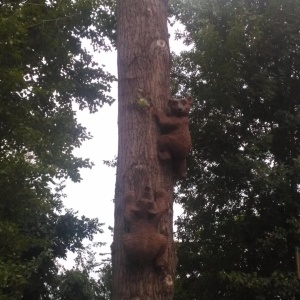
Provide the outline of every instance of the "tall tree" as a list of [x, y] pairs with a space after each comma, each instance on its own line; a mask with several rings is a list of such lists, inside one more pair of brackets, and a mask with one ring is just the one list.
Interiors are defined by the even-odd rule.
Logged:
[[179, 90], [187, 87], [196, 99], [192, 112], [191, 129], [194, 145], [189, 164], [190, 177], [180, 188], [179, 198], [186, 212], [178, 219], [179, 259], [179, 272], [180, 284], [177, 299], [300, 299], [300, 283], [296, 276], [295, 247], [300, 245], [299, 225], [300, 141], [299, 97], [300, 93], [300, 22], [298, 16], [300, 12], [299, 0], [283, 1], [274, 0], [244, 1], [209, 0], [205, 1], [174, 1], [174, 13], [186, 27], [185, 40], [193, 48], [177, 59], [175, 66], [174, 84]]
[[[77, 251], [77, 256], [75, 259], [75, 265], [72, 269], [68, 270], [63, 269], [63, 272], [60, 273], [57, 279], [58, 284], [50, 298], [54, 300], [66, 300], [70, 299], [85, 300], [107, 300], [111, 299], [111, 259], [103, 259], [100, 263], [97, 258], [99, 252], [94, 250], [98, 248], [104, 243], [99, 243], [92, 243]], [[99, 275], [98, 280], [96, 277], [97, 273]]]
[[158, 127], [152, 112], [153, 108], [158, 109], [166, 108], [170, 93], [170, 59], [167, 26], [167, 10], [168, 0], [118, 0], [117, 5], [117, 32], [119, 99], [119, 144], [115, 200], [115, 214], [114, 241], [112, 247], [113, 279], [113, 299], [172, 299], [175, 264], [175, 257], [172, 239], [172, 213], [173, 179], [171, 166], [163, 164], [158, 160], [157, 149]]
[[58, 267], [56, 259], [66, 257], [67, 251], [75, 251], [83, 247], [82, 240], [86, 238], [92, 238], [94, 234], [101, 231], [98, 219], [80, 218], [71, 210], [65, 210], [62, 203], [63, 195], [63, 180], [69, 178], [74, 181], [80, 181], [79, 168], [93, 166], [89, 160], [77, 157], [72, 153], [73, 149], [80, 146], [83, 141], [91, 137], [84, 127], [76, 121], [76, 102], [80, 109], [87, 108], [93, 113], [105, 103], [111, 103], [111, 99], [104, 94], [110, 90], [110, 83], [113, 79], [92, 57], [82, 44], [82, 38], [89, 39], [96, 50], [107, 49], [104, 40], [105, 36], [112, 32], [110, 12], [107, 8], [108, 1], [23, 1], [0, 1], [0, 242], [0, 299], [50, 299], [51, 289], [56, 286]]

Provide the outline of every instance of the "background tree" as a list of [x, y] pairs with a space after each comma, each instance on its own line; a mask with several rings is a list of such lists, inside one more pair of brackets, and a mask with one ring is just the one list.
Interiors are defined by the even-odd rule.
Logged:
[[87, 108], [93, 113], [105, 103], [111, 103], [112, 99], [106, 95], [110, 88], [110, 83], [114, 78], [99, 65], [82, 45], [82, 39], [88, 39], [96, 50], [108, 50], [104, 37], [113, 38], [113, 28], [114, 20], [108, 6], [111, 1], [1, 1], [0, 6], [0, 242], [0, 299], [49, 299], [57, 283], [58, 267], [56, 258], [65, 258], [68, 250], [73, 252], [83, 248], [82, 239], [87, 238], [92, 239], [94, 234], [102, 230], [97, 219], [80, 218], [71, 210], [64, 210], [62, 203], [63, 180], [69, 178], [75, 182], [80, 181], [79, 169], [83, 167], [91, 167], [92, 163], [87, 159], [78, 158], [73, 155], [73, 149], [80, 146], [83, 141], [91, 137], [84, 127], [77, 122], [75, 108]]
[[[112, 249], [113, 283], [113, 299], [117, 300], [142, 299], [172, 299], [173, 281], [175, 262], [174, 248], [172, 242], [172, 213], [173, 181], [171, 168], [163, 166], [158, 160], [157, 153], [157, 146], [158, 128], [151, 112], [151, 106], [161, 109], [166, 108], [167, 102], [170, 97], [170, 61], [167, 26], [167, 0], [156, 0], [119, 0], [117, 4], [117, 46], [118, 52], [119, 112], [118, 116], [119, 136], [119, 144], [115, 200], [115, 215], [114, 238]], [[125, 193], [134, 192], [133, 203], [143, 199], [151, 204], [155, 199], [155, 194], [158, 189], [164, 189], [166, 196], [162, 200], [168, 202], [169, 208], [163, 217], [159, 227], [159, 232], [164, 234], [168, 240], [168, 262], [164, 272], [155, 269], [152, 262], [148, 263], [144, 262], [151, 257], [151, 248], [157, 241], [153, 239], [150, 246], [145, 247], [144, 251], [150, 255], [143, 255], [144, 261], [138, 262], [137, 257], [131, 258], [137, 262], [129, 261], [128, 254], [124, 250], [123, 238], [129, 227], [124, 223], [125, 199]], [[137, 248], [144, 243], [142, 235], [141, 240], [136, 242]]]
[[[80, 250], [75, 260], [76, 264], [71, 270], [67, 270], [59, 275], [57, 288], [52, 296], [54, 300], [67, 300], [71, 299], [78, 300], [106, 300], [111, 299], [111, 284], [112, 280], [111, 275], [111, 264], [110, 260], [105, 260], [99, 263], [96, 256], [97, 252], [92, 249], [103, 244], [101, 242], [100, 245], [91, 244]], [[100, 277], [97, 279], [97, 274]]]
[[192, 115], [191, 128], [193, 139], [193, 150], [188, 164], [190, 177], [179, 188], [178, 199], [186, 211], [177, 221], [179, 245], [179, 282], [177, 299], [298, 299], [300, 295], [300, 285], [295, 272], [295, 247], [299, 246], [299, 205], [300, 103], [300, 51], [299, 20], [300, 2], [296, 0], [286, 1], [271, 0], [247, 1], [195, 0], [195, 1], [173, 1], [173, 13], [186, 27], [186, 33], [181, 36], [192, 49], [176, 59], [174, 66], [174, 87], [179, 91], [189, 90], [195, 99]]

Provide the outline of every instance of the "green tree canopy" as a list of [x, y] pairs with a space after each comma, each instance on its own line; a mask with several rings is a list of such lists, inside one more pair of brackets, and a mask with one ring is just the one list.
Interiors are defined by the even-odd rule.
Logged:
[[106, 103], [111, 104], [113, 99], [106, 95], [114, 78], [105, 71], [100, 63], [95, 61], [92, 56], [82, 44], [84, 40], [91, 43], [95, 51], [109, 50], [108, 39], [114, 40], [114, 18], [110, 8], [110, 0], [58, 1], [26, 1], [0, 1], [0, 242], [0, 298], [29, 300], [50, 299], [52, 288], [56, 286], [58, 267], [56, 258], [65, 258], [68, 250], [74, 252], [83, 247], [82, 242], [84, 238], [92, 239], [94, 234], [101, 231], [101, 225], [98, 220], [79, 216], [73, 210], [65, 210], [62, 203], [63, 193], [63, 180], [69, 178], [75, 182], [80, 181], [80, 168], [93, 166], [89, 160], [77, 157], [72, 152], [91, 136], [83, 126], [77, 122], [75, 109], [89, 109], [92, 113]]
[[59, 276], [59, 282], [58, 287], [54, 295], [53, 299], [62, 300], [107, 300], [111, 299], [111, 294], [112, 272], [111, 264], [106, 262], [99, 270], [100, 276], [98, 280], [95, 279], [95, 273], [93, 277], [91, 276], [89, 270], [77, 268], [75, 268], [66, 271]]
[[188, 164], [190, 177], [180, 186], [178, 198], [186, 211], [178, 220], [179, 260], [179, 283], [177, 299], [298, 299], [300, 295], [300, 285], [296, 275], [295, 250], [300, 244], [299, 227], [300, 197], [299, 193], [300, 175], [300, 22], [300, 2], [296, 0], [285, 1], [273, 0], [244, 1], [238, 0], [181, 1], [174, 0], [173, 13], [186, 27], [186, 32], [181, 36], [191, 49], [175, 59], [173, 70], [175, 92], [190, 92], [195, 99], [191, 120], [191, 130], [193, 142], [193, 149]]

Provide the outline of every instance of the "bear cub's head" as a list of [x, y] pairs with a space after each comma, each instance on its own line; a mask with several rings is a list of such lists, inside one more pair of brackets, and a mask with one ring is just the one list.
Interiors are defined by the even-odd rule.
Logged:
[[192, 104], [192, 100], [191, 96], [189, 96], [185, 98], [180, 98], [178, 99], [174, 98], [169, 100], [169, 106], [171, 115], [174, 115], [179, 117], [188, 116], [190, 109], [190, 108]]

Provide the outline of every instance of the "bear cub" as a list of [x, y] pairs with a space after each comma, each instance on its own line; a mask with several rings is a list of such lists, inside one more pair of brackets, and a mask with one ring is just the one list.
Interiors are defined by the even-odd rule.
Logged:
[[130, 232], [123, 234], [123, 243], [129, 260], [135, 265], [155, 264], [153, 265], [160, 270], [165, 268], [167, 263], [167, 246], [168, 244], [166, 236], [158, 232], [158, 226], [163, 214], [167, 212], [169, 206], [165, 191], [161, 189], [155, 192], [153, 201], [151, 198], [150, 188], [146, 187], [143, 197], [135, 202], [136, 197], [134, 191], [127, 192], [124, 197], [125, 205], [124, 218]]
[[156, 118], [161, 130], [161, 134], [158, 140], [158, 155], [160, 160], [170, 160], [172, 161], [174, 173], [181, 179], [186, 178], [186, 158], [192, 146], [191, 138], [189, 128], [189, 113], [192, 103], [192, 98], [189, 96], [185, 98], [175, 99], [170, 99], [168, 103], [169, 113], [167, 114], [154, 108], [153, 110], [153, 114]]

